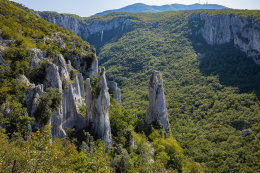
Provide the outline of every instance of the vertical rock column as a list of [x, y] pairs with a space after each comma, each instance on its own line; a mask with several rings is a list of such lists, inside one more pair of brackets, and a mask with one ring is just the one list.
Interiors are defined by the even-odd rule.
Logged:
[[105, 69], [102, 69], [98, 77], [98, 85], [96, 86], [91, 86], [91, 82], [90, 78], [87, 78], [86, 83], [86, 96], [87, 118], [87, 125], [89, 129], [91, 134], [96, 137], [101, 138], [109, 147], [112, 143], [111, 132], [109, 117], [110, 96], [108, 90], [107, 83], [105, 75]]
[[150, 79], [149, 88], [149, 107], [146, 116], [146, 123], [150, 124], [159, 120], [163, 127], [166, 132], [169, 132], [169, 125], [167, 109], [165, 101], [165, 97], [163, 87], [163, 83], [162, 76], [160, 72], [154, 70], [152, 75]]
[[116, 82], [109, 81], [108, 80], [107, 85], [108, 83], [109, 93], [112, 94], [114, 99], [117, 100], [117, 101], [122, 107], [121, 96], [121, 92], [120, 87], [119, 89]]

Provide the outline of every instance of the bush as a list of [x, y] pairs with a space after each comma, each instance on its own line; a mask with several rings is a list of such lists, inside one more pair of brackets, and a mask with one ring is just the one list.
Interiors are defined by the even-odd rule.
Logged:
[[85, 117], [87, 112], [86, 105], [84, 103], [82, 104], [78, 107], [78, 113], [84, 117]]
[[53, 114], [58, 110], [61, 105], [62, 97], [62, 95], [57, 88], [48, 88], [47, 91], [47, 93], [42, 94], [39, 98], [39, 103], [36, 111], [34, 117], [35, 115], [36, 120], [45, 125], [46, 125]]
[[156, 157], [163, 163], [166, 168], [168, 168], [176, 170], [181, 171], [183, 167], [183, 163], [184, 157], [182, 149], [174, 138], [170, 137], [169, 138], [163, 139], [164, 138], [159, 138], [155, 139], [152, 143], [156, 150]]
[[99, 96], [100, 92], [101, 89], [100, 89], [98, 84], [99, 80], [100, 79], [94, 76], [92, 77], [90, 77], [90, 79], [91, 89], [94, 96], [97, 97]]
[[70, 83], [66, 78], [62, 77], [61, 79], [62, 83], [62, 89], [64, 90], [69, 89]]
[[11, 64], [11, 67], [16, 74], [22, 74], [29, 75], [32, 69], [29, 65], [30, 60], [31, 58], [29, 55], [29, 51], [23, 48], [12, 47], [12, 45], [10, 48], [4, 51], [4, 57], [7, 63]]

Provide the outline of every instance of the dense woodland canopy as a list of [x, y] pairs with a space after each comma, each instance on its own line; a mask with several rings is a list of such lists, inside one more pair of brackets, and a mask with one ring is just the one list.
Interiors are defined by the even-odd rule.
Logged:
[[[0, 128], [0, 172], [151, 172], [256, 172], [260, 170], [259, 150], [260, 92], [260, 68], [243, 53], [230, 44], [215, 46], [206, 45], [203, 41], [193, 35], [197, 25], [189, 22], [187, 17], [193, 12], [169, 12], [150, 14], [146, 13], [140, 14], [115, 13], [103, 17], [96, 17], [85, 19], [85, 23], [98, 18], [105, 21], [117, 16], [126, 16], [132, 19], [131, 29], [119, 35], [115, 33], [110, 33], [112, 39], [106, 40], [105, 44], [94, 44], [98, 51], [99, 61], [107, 70], [108, 79], [117, 81], [122, 91], [123, 109], [116, 101], [111, 98], [110, 117], [111, 127], [114, 144], [109, 150], [105, 151], [105, 146], [103, 142], [94, 138], [86, 130], [67, 129], [68, 137], [51, 141], [49, 134], [50, 127], [46, 126], [43, 132], [36, 131], [30, 134], [27, 127], [38, 118], [44, 121], [58, 106], [52, 103], [58, 103], [61, 98], [55, 89], [50, 89], [42, 98], [42, 103], [46, 103], [47, 107], [40, 112], [38, 117], [29, 117], [26, 112], [25, 93], [28, 88], [18, 77], [23, 74], [36, 83], [39, 76], [35, 75], [35, 70], [29, 65], [30, 57], [29, 52], [31, 48], [38, 48], [46, 52], [51, 62], [57, 54], [61, 53], [67, 58], [74, 54], [79, 54], [80, 50], [90, 50], [92, 47], [70, 31], [65, 30], [19, 8], [14, 4], [6, 0], [0, 0], [0, 20], [1, 38], [9, 40], [8, 47], [3, 53], [5, 64], [0, 64], [0, 103], [1, 107], [0, 118], [0, 124], [7, 128]], [[148, 104], [148, 81], [153, 69], [160, 70], [163, 75], [166, 98], [172, 134], [167, 134], [156, 124], [149, 126], [144, 123], [144, 117]], [[207, 12], [216, 14], [223, 13], [238, 15], [244, 15], [255, 18], [260, 15], [259, 11], [234, 11]], [[55, 44], [42, 41], [47, 37], [52, 38], [58, 35], [65, 40], [66, 49], [61, 49]], [[8, 117], [4, 116], [3, 110], [8, 107], [13, 111]], [[252, 132], [246, 137], [241, 136], [242, 131], [248, 129]], [[130, 146], [128, 138], [134, 138], [135, 146]], [[203, 59], [197, 60], [198, 54], [206, 54]], [[74, 49], [72, 43], [78, 45]], [[41, 72], [40, 66], [36, 73]], [[90, 57], [94, 56], [92, 50]], [[156, 160], [152, 161], [154, 155]]]
[[[184, 149], [184, 153], [195, 161], [201, 163], [206, 172], [256, 172], [259, 168], [259, 148], [260, 90], [260, 68], [242, 52], [230, 44], [215, 46], [209, 46], [200, 38], [193, 36], [198, 26], [188, 21], [188, 16], [193, 12], [167, 12], [165, 13], [128, 15], [133, 18], [132, 30], [117, 39], [100, 46], [99, 60], [108, 70], [108, 78], [119, 83], [122, 91], [123, 106], [140, 119], [144, 117], [148, 103], [148, 77], [153, 69], [160, 70], [163, 74], [165, 92], [168, 103], [168, 109], [173, 135]], [[230, 14], [257, 19], [260, 11], [229, 10], [231, 11], [201, 11], [201, 13], [220, 14]], [[253, 133], [245, 137], [241, 137], [242, 130], [251, 129]], [[196, 58], [201, 54], [206, 56], [200, 60]], [[118, 14], [111, 14], [103, 18], [109, 18]]]

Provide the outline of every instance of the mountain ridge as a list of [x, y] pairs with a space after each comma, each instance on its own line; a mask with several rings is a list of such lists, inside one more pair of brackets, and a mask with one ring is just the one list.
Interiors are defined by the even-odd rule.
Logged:
[[176, 3], [172, 4], [163, 5], [159, 6], [155, 5], [149, 5], [141, 3], [138, 3], [130, 5], [117, 9], [108, 10], [94, 14], [97, 16], [103, 16], [110, 13], [115, 12], [126, 12], [133, 13], [146, 12], [150, 12], [154, 13], [155, 12], [173, 11], [190, 10], [218, 10], [228, 8], [226, 7], [221, 5], [215, 4], [199, 4], [197, 3], [189, 5], [179, 4]]

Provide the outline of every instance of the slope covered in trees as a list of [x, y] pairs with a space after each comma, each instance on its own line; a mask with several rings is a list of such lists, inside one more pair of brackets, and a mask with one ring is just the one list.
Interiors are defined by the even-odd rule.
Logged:
[[[203, 165], [207, 172], [259, 172], [259, 132], [260, 110], [260, 85], [259, 81], [260, 73], [260, 68], [243, 53], [231, 44], [216, 46], [206, 45], [203, 40], [192, 35], [197, 26], [188, 22], [189, 15], [193, 12], [165, 12], [165, 13], [129, 15], [136, 18], [132, 22], [133, 30], [124, 34], [121, 38], [101, 46], [99, 60], [107, 69], [108, 78], [117, 81], [122, 89], [123, 106], [140, 119], [144, 118], [148, 104], [148, 77], [153, 69], [162, 71], [168, 104], [169, 116], [173, 134], [184, 149], [184, 153]], [[260, 14], [260, 11], [240, 11], [232, 10], [224, 12], [207, 12], [216, 14], [221, 13], [251, 17], [257, 19]], [[251, 132], [246, 136], [242, 138], [241, 133], [247, 129]], [[117, 16], [114, 14], [103, 16], [102, 20]]]
[[[66, 172], [108, 172], [114, 170], [118, 172], [164, 172], [168, 170], [190, 172], [223, 172], [258, 172], [260, 168], [259, 162], [260, 82], [259, 84], [260, 68], [242, 52], [230, 44], [215, 46], [206, 45], [204, 41], [195, 36], [194, 32], [198, 24], [190, 23], [188, 19], [191, 12], [170, 12], [150, 14], [138, 14], [116, 13], [102, 17], [93, 17], [83, 21], [87, 23], [96, 20], [107, 21], [119, 16], [129, 17], [131, 24], [131, 29], [119, 36], [114, 32], [110, 33], [109, 38], [104, 44], [98, 44], [100, 63], [106, 67], [108, 79], [116, 81], [122, 89], [123, 108], [111, 98], [110, 116], [112, 133], [115, 144], [108, 152], [104, 152], [104, 144], [100, 141], [94, 141], [87, 131], [68, 130], [68, 138], [64, 140], [56, 140], [50, 144], [49, 133], [47, 127], [42, 134], [36, 132], [29, 135], [28, 125], [34, 122], [34, 118], [26, 115], [25, 93], [28, 88], [19, 78], [22, 73], [30, 79], [34, 79], [33, 68], [29, 65], [31, 48], [38, 48], [46, 52], [49, 59], [53, 60], [57, 54], [62, 53], [68, 58], [72, 55], [79, 54], [82, 49], [92, 56], [94, 51], [92, 47], [71, 32], [60, 28], [19, 8], [6, 0], [0, 0], [0, 14], [1, 44], [1, 55], [5, 62], [0, 64], [1, 76], [0, 96], [1, 112], [1, 127], [4, 123], [5, 130], [1, 129], [0, 134], [0, 167], [1, 171], [26, 172], [44, 171], [49, 172], [61, 171]], [[148, 104], [148, 87], [149, 77], [153, 69], [162, 71], [172, 134], [176, 139], [167, 136], [164, 132], [144, 124], [144, 118]], [[260, 11], [231, 11], [202, 12], [214, 15], [223, 13], [258, 19]], [[47, 94], [42, 97], [44, 104], [57, 106], [56, 101], [61, 99], [58, 95], [52, 94], [55, 98], [48, 100]], [[66, 49], [62, 49], [56, 44], [51, 44], [50, 39], [54, 39], [57, 35], [65, 41]], [[133, 137], [135, 142], [134, 147], [129, 147], [129, 138]], [[151, 154], [156, 156], [156, 162], [151, 161]], [[12, 110], [9, 116], [5, 116], [6, 110]], [[39, 69], [35, 72], [41, 74]]]
[[[86, 129], [66, 129], [67, 137], [62, 139], [52, 139], [50, 133], [52, 127], [46, 126], [37, 130], [31, 128], [37, 121], [47, 125], [50, 119], [59, 108], [61, 104], [62, 95], [59, 89], [50, 87], [42, 88], [45, 92], [38, 97], [38, 106], [34, 116], [28, 116], [28, 107], [26, 99], [27, 92], [36, 84], [40, 84], [45, 80], [46, 73], [45, 64], [51, 64], [64, 56], [66, 62], [70, 60], [72, 65], [74, 60], [78, 57], [88, 62], [92, 60], [95, 56], [95, 50], [86, 42], [71, 32], [49, 23], [41, 18], [36, 16], [33, 11], [21, 6], [21, 5], [4, 0], [0, 0], [0, 83], [0, 172], [150, 172], [189, 171], [194, 170], [199, 171], [203, 171], [201, 165], [186, 157], [181, 147], [173, 137], [161, 130], [145, 124], [127, 110], [121, 107], [119, 103], [111, 98], [111, 105], [109, 110], [109, 114], [111, 121], [112, 137], [114, 142], [112, 147], [105, 151], [105, 146], [104, 142], [91, 135]], [[39, 54], [46, 54], [37, 65], [31, 63], [33, 58], [31, 53], [35, 51], [40, 52]], [[70, 80], [61, 82], [62, 88], [65, 89], [75, 80], [76, 75], [72, 72], [69, 76]], [[80, 110], [83, 114], [87, 111], [84, 106]], [[94, 82], [94, 87], [99, 87], [96, 82]], [[75, 69], [76, 72], [81, 69]]]

